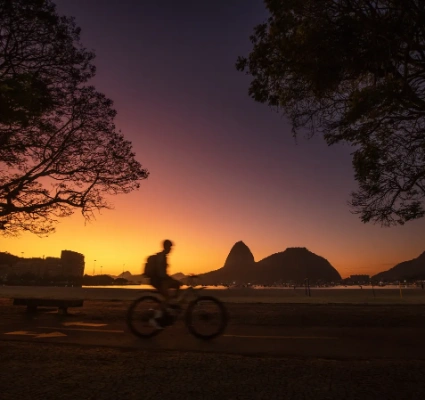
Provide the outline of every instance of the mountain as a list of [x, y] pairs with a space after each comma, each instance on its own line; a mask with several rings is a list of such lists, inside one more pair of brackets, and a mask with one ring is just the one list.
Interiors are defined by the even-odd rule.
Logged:
[[122, 278], [128, 280], [132, 280], [133, 277], [133, 280], [135, 276], [132, 275], [130, 271], [127, 271], [123, 272], [116, 277], [118, 278]]
[[183, 280], [187, 278], [188, 277], [184, 274], [180, 272], [178, 273], [173, 274], [170, 276], [177, 280]]
[[373, 280], [386, 281], [393, 281], [409, 279], [425, 279], [425, 251], [420, 255], [414, 259], [402, 262], [396, 265], [390, 269], [386, 271], [381, 272], [372, 277]]
[[253, 265], [255, 262], [254, 257], [248, 246], [242, 241], [238, 241], [240, 242], [235, 243], [226, 259], [225, 263], [223, 268], [227, 270], [239, 271], [244, 272], [244, 268], [249, 265]]
[[257, 276], [269, 283], [275, 280], [301, 282], [308, 278], [311, 282], [322, 281], [329, 282], [342, 280], [340, 274], [326, 259], [311, 252], [305, 248], [287, 248], [285, 251], [274, 254], [258, 262], [259, 271]]
[[229, 253], [222, 268], [199, 275], [202, 282], [209, 284], [216, 284], [224, 282], [240, 281], [242, 277], [248, 279], [247, 282], [254, 276], [255, 268], [255, 262], [253, 254], [243, 241], [237, 241], [232, 248]]
[[[131, 282], [139, 283], [144, 284], [148, 284], [150, 279], [146, 278], [143, 274], [139, 274], [133, 275], [130, 271], [126, 271], [118, 275], [108, 275], [115, 279], [118, 278], [123, 278]], [[181, 272], [170, 275], [175, 279], [184, 281], [184, 280], [188, 277], [182, 273], [179, 273]]]
[[222, 268], [200, 275], [203, 283], [208, 284], [212, 284], [227, 283], [235, 281], [238, 283], [248, 283], [271, 284], [275, 282], [286, 282], [291, 281], [299, 283], [303, 282], [305, 278], [309, 278], [310, 282], [321, 280], [328, 282], [341, 280], [341, 277], [337, 270], [325, 259], [311, 252], [305, 248], [289, 248], [282, 252], [276, 253], [261, 260], [256, 263], [249, 248], [242, 241], [238, 241], [232, 248]]

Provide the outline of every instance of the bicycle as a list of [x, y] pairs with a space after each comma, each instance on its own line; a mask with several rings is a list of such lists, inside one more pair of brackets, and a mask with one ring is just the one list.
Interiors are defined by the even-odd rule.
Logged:
[[[145, 294], [133, 301], [128, 310], [126, 319], [127, 325], [132, 333], [137, 336], [143, 338], [149, 338], [159, 334], [167, 327], [172, 326], [183, 314], [185, 304], [186, 308], [184, 315], [184, 323], [189, 332], [194, 336], [201, 339], [208, 340], [215, 338], [223, 333], [227, 326], [228, 320], [227, 311], [223, 303], [213, 296], [201, 295], [198, 293], [207, 286], [197, 287], [194, 282], [198, 275], [190, 275], [187, 289], [180, 289], [180, 295], [176, 302], [172, 304], [173, 310], [173, 314], [167, 313], [164, 300], [154, 295], [158, 291], [152, 290], [148, 291], [152, 294]], [[154, 316], [156, 310], [161, 310], [164, 314], [160, 322], [164, 329], [158, 329], [151, 325], [150, 321]], [[217, 322], [212, 331], [208, 332], [202, 330], [209, 322], [213, 322]], [[196, 325], [198, 313], [199, 311], [200, 326]]]

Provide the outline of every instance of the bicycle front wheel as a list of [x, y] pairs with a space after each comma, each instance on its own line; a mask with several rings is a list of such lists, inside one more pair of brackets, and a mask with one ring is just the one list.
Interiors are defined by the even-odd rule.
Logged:
[[128, 310], [126, 319], [127, 325], [132, 333], [138, 337], [145, 338], [153, 337], [163, 330], [157, 328], [152, 322], [153, 319], [157, 310], [162, 310], [162, 303], [157, 297], [145, 295], [135, 300], [130, 306]]
[[187, 308], [185, 316], [185, 323], [190, 333], [198, 338], [206, 340], [212, 339], [222, 334], [227, 327], [228, 319], [227, 312], [222, 302], [215, 298], [210, 296], [201, 296], [190, 302]]

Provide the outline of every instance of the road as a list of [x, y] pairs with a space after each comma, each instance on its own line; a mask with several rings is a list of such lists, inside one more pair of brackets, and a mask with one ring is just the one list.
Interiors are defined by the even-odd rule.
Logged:
[[93, 321], [89, 317], [73, 316], [61, 316], [55, 313], [38, 313], [34, 316], [27, 316], [23, 313], [20, 318], [4, 319], [0, 322], [0, 338], [4, 341], [24, 341], [38, 343], [61, 343], [129, 348], [144, 350], [163, 350], [194, 351], [259, 356], [343, 359], [407, 359], [425, 360], [425, 348], [423, 341], [425, 334], [425, 327], [346, 327], [324, 326], [282, 326], [230, 324], [223, 336], [211, 341], [203, 341], [195, 338], [187, 332], [182, 322], [166, 329], [156, 337], [148, 339], [141, 339], [134, 336], [129, 332], [123, 320], [103, 321]]
[[0, 396], [2, 400], [70, 400], [79, 399], [110, 400], [123, 399], [214, 400], [218, 398], [226, 400], [288, 399], [295, 400], [334, 400], [343, 398], [347, 400], [373, 400], [377, 398], [404, 400], [422, 398], [425, 391], [425, 347], [422, 339], [425, 333], [425, 307], [355, 307], [351, 306], [331, 307], [252, 305], [227, 305], [232, 313], [228, 329], [223, 336], [209, 342], [200, 341], [189, 334], [181, 323], [167, 329], [155, 338], [144, 340], [135, 337], [127, 330], [123, 320], [127, 304], [116, 302], [87, 302], [83, 310], [64, 317], [55, 312], [40, 312], [32, 316], [3, 302], [0, 312]]

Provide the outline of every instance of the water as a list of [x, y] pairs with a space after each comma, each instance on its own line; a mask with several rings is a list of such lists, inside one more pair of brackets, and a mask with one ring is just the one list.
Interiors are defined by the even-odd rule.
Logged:
[[[229, 288], [225, 286], [206, 286], [205, 289], [216, 290], [248, 289], [265, 290], [294, 290], [294, 287], [272, 287], [254, 286], [243, 288], [245, 287], [231, 287]], [[120, 289], [153, 290], [153, 287], [149, 285], [113, 285], [109, 286], [82, 286], [82, 288], [97, 289], [95, 288], [104, 289]], [[371, 290], [372, 286], [361, 285], [363, 286], [354, 285], [350, 286], [338, 285], [339, 286], [320, 287], [310, 286], [310, 290], [359, 290], [363, 289], [367, 290]], [[388, 285], [384, 286], [373, 286], [373, 290], [377, 290], [400, 289], [399, 285]], [[417, 289], [421, 287], [414, 285], [401, 285], [402, 290], [411, 289]], [[299, 290], [303, 290], [306, 289], [302, 286], [297, 286], [296, 289]], [[182, 286], [183, 289], [187, 288], [187, 286]]]
[[[125, 289], [150, 290], [154, 290], [152, 286], [150, 285], [120, 285], [104, 286], [100, 286], [94, 285], [96, 286], [82, 286], [82, 288], [97, 289], [95, 288], [104, 289]], [[205, 289], [212, 289], [217, 290], [227, 289], [227, 287], [223, 286], [206, 286]], [[183, 285], [182, 288], [183, 289], [187, 288], [187, 286]]]

